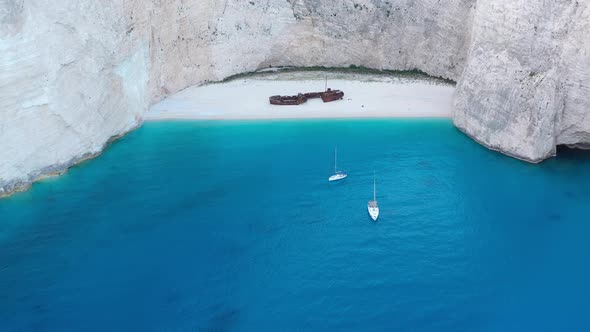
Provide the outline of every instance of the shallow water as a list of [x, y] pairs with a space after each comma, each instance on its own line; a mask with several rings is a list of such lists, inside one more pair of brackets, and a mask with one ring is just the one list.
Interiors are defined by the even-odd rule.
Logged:
[[[539, 165], [530, 165], [484, 149], [454, 129], [448, 120], [335, 120], [330, 121], [188, 122], [149, 123], [111, 146], [101, 157], [76, 167], [64, 176], [36, 183], [31, 190], [0, 201], [0, 331], [530, 331], [587, 331], [590, 326], [590, 156], [572, 152]], [[370, 220], [365, 207], [371, 197], [373, 169], [377, 175], [377, 194], [382, 213], [377, 224]], [[350, 176], [340, 183], [327, 183], [333, 167], [333, 147], [339, 148], [339, 163]]]

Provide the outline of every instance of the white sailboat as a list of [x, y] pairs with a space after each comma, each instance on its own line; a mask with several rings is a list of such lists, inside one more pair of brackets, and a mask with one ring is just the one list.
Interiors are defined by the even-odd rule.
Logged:
[[329, 177], [329, 181], [331, 182], [341, 180], [347, 177], [347, 175], [346, 173], [342, 171], [338, 171], [337, 166], [337, 148], [335, 148], [335, 153], [334, 172], [334, 173], [336, 173]]
[[375, 173], [374, 176], [374, 195], [373, 200], [368, 202], [368, 212], [373, 221], [377, 220], [379, 216], [379, 210], [378, 203], [376, 199], [376, 192]]

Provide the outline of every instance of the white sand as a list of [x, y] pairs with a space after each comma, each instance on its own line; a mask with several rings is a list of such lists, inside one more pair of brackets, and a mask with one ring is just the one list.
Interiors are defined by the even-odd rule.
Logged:
[[438, 81], [383, 77], [367, 75], [339, 75], [339, 79], [329, 79], [329, 87], [345, 91], [344, 99], [326, 104], [319, 99], [312, 99], [301, 105], [295, 106], [280, 106], [270, 105], [268, 97], [272, 95], [294, 95], [300, 92], [324, 91], [324, 83], [321, 73], [296, 75], [290, 74], [279, 74], [272, 77], [255, 77], [227, 82], [191, 87], [171, 96], [157, 104], [153, 105], [143, 118], [147, 121], [177, 119], [219, 120], [226, 119], [277, 119], [300, 118], [355, 118], [418, 117], [451, 117], [451, 100], [454, 89], [452, 85], [442, 84]]

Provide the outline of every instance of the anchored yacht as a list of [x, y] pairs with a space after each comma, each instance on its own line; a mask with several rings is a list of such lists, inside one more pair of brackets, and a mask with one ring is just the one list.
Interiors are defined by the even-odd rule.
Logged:
[[337, 168], [337, 148], [335, 148], [335, 153], [334, 172], [334, 173], [336, 173], [329, 177], [329, 181], [331, 182], [341, 180], [347, 177], [347, 174], [343, 171], [339, 171]]
[[374, 195], [373, 200], [368, 202], [368, 212], [373, 221], [377, 221], [378, 217], [379, 217], [379, 210], [378, 203], [376, 199], [376, 191], [375, 174], [374, 176]]

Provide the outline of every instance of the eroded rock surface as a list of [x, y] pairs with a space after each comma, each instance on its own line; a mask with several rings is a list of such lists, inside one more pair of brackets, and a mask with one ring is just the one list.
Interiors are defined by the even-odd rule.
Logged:
[[489, 2], [478, 1], [473, 23], [472, 40], [465, 70], [459, 80], [454, 103], [454, 121], [456, 126], [487, 146], [518, 158], [534, 162], [540, 161], [555, 154], [557, 144], [584, 145], [590, 143], [590, 25], [590, 4], [586, 1], [571, 1], [567, 0], [535, 2], [520, 0], [504, 0]]

